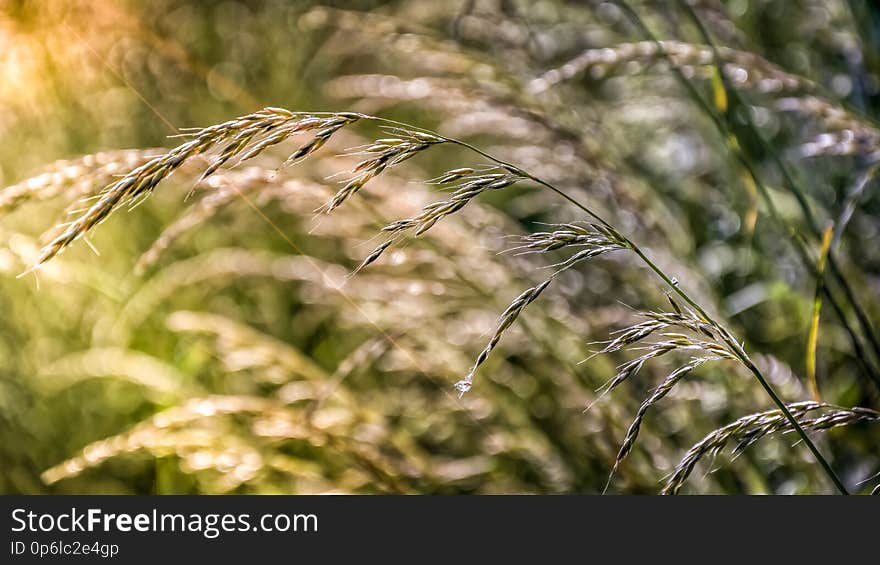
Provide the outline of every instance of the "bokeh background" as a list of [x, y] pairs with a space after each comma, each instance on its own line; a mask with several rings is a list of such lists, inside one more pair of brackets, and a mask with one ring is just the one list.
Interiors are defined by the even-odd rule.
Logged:
[[[641, 61], [621, 45], [646, 39], [613, 2], [548, 0], [386, 1], [0, 0], [0, 327], [0, 493], [594, 493], [602, 490], [632, 417], [649, 390], [685, 358], [659, 360], [584, 412], [630, 352], [590, 357], [614, 331], [638, 321], [638, 310], [665, 308], [664, 287], [630, 257], [609, 255], [570, 271], [510, 328], [466, 395], [459, 399], [452, 385], [466, 373], [511, 299], [544, 277], [553, 258], [504, 254], [512, 236], [542, 229], [542, 223], [584, 219], [561, 199], [528, 183], [490, 194], [348, 281], [345, 276], [372, 248], [378, 228], [438, 198], [437, 188], [423, 182], [451, 168], [483, 164], [475, 155], [452, 147], [434, 149], [382, 175], [332, 216], [314, 215], [352, 161], [341, 152], [387, 134], [367, 124], [346, 129], [316, 156], [294, 167], [279, 167], [293, 146], [283, 145], [191, 191], [204, 163], [193, 160], [136, 209], [116, 214], [94, 231], [87, 246], [83, 241], [33, 275], [18, 277], [35, 259], [44, 236], [79, 201], [163, 148], [173, 147], [182, 128], [207, 126], [272, 105], [296, 110], [359, 111], [402, 120], [466, 140], [561, 186], [610, 218], [739, 336], [786, 401], [806, 400], [807, 334], [817, 281], [791, 241], [802, 237], [812, 258], [819, 254], [800, 209], [744, 115], [748, 116], [801, 183], [819, 226], [853, 212], [835, 247], [837, 259], [871, 325], [880, 321], [880, 208], [872, 168], [879, 155], [874, 119], [880, 110], [880, 13], [874, 2], [853, 0], [694, 0], [691, 4], [719, 45], [758, 56], [802, 81], [789, 85], [746, 56], [741, 106], [729, 109], [739, 145], [761, 176], [785, 225], [775, 222], [723, 136], [661, 61]], [[687, 449], [712, 429], [772, 405], [748, 373], [730, 362], [701, 367], [647, 417], [637, 446], [611, 482], [610, 492], [654, 493]], [[763, 440], [733, 460], [727, 452], [702, 463], [683, 491], [705, 493], [820, 493], [832, 490], [806, 450], [787, 435]], [[878, 408], [877, 358], [848, 305], [845, 311], [865, 350], [856, 353], [842, 324], [826, 303], [822, 311], [815, 369], [823, 401]], [[861, 424], [816, 436], [819, 446], [854, 492], [870, 492], [880, 471], [880, 427]], [[632, 6], [659, 38], [702, 45], [700, 34], [678, 2], [633, 2]], [[698, 92], [722, 111], [717, 75], [698, 56], [686, 73]], [[545, 89], [536, 80], [587, 50], [595, 50], [589, 68]], [[817, 95], [850, 116], [846, 121], [808, 104]]]

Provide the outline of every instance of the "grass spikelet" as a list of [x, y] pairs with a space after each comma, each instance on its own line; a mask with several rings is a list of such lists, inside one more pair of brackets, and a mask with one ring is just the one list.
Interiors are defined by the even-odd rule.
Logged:
[[490, 340], [478, 357], [468, 375], [453, 386], [462, 395], [471, 389], [476, 371], [487, 359], [500, 340], [504, 332], [515, 322], [526, 306], [535, 300], [549, 285], [552, 279], [548, 279], [537, 285], [526, 290], [515, 299], [502, 314], [499, 322]]
[[[587, 248], [576, 253], [568, 259], [553, 266], [559, 268], [552, 276], [538, 285], [526, 290], [512, 302], [502, 314], [498, 325], [490, 341], [479, 355], [467, 376], [454, 385], [461, 395], [471, 388], [476, 371], [486, 360], [496, 346], [504, 332], [514, 323], [526, 306], [537, 298], [559, 273], [586, 259], [612, 251], [628, 247], [627, 242], [611, 226], [593, 225], [595, 232], [574, 224], [559, 224], [554, 232], [541, 232], [520, 237], [522, 244], [514, 249], [543, 253], [569, 246], [582, 246]], [[515, 183], [517, 179], [508, 179]]]
[[358, 274], [368, 266], [379, 259], [386, 250], [394, 243], [394, 239], [389, 239], [378, 246], [368, 255], [361, 262], [352, 273], [352, 275]]
[[[259, 136], [280, 133], [285, 138], [302, 131], [318, 130], [313, 140], [295, 152], [290, 159], [295, 160], [306, 156], [315, 151], [340, 128], [359, 119], [357, 114], [333, 114], [326, 116], [313, 116], [276, 108], [266, 108], [257, 112], [199, 130], [187, 135], [190, 140], [136, 168], [107, 188], [94, 204], [44, 247], [36, 265], [46, 262], [107, 217], [121, 205], [134, 202], [150, 193], [161, 181], [169, 176], [190, 158], [205, 153], [221, 143], [227, 142], [220, 155], [208, 168], [202, 176], [202, 180], [231, 158], [237, 156], [253, 157], [266, 147], [258, 145], [259, 151], [253, 151], [253, 143]], [[251, 151], [244, 153], [250, 147]]]
[[358, 272], [379, 259], [395, 240], [408, 231], [412, 231], [416, 237], [422, 235], [439, 221], [461, 210], [473, 199], [488, 190], [499, 190], [510, 186], [523, 178], [522, 174], [511, 170], [494, 168], [489, 171], [476, 175], [472, 169], [457, 169], [446, 173], [433, 182], [440, 184], [446, 184], [460, 180], [464, 181], [455, 186], [452, 195], [446, 200], [433, 202], [426, 205], [418, 215], [393, 222], [382, 228], [382, 232], [389, 235], [389, 239], [374, 249], [355, 270]]
[[[619, 450], [605, 488], [606, 492], [620, 465], [633, 448], [638, 437], [642, 422], [650, 408], [661, 400], [687, 375], [695, 369], [706, 362], [723, 359], [723, 356], [709, 355], [711, 356], [696, 357], [686, 364], [673, 371], [656, 387], [648, 398], [641, 404], [633, 421], [628, 430]], [[727, 358], [733, 358], [728, 353]]]
[[[705, 455], [717, 455], [731, 442], [736, 442], [734, 457], [762, 437], [774, 433], [787, 433], [792, 431], [792, 425], [780, 410], [771, 410], [764, 412], [748, 415], [712, 432], [690, 449], [678, 464], [675, 470], [662, 489], [661, 494], [677, 494], [688, 478], [696, 465]], [[806, 401], [788, 405], [788, 409], [802, 427], [807, 430], [818, 431], [865, 422], [880, 422], [880, 412], [865, 408], [858, 407], [849, 409], [813, 401]], [[812, 413], [822, 410], [827, 411], [822, 415], [811, 417]]]
[[421, 132], [395, 128], [394, 132], [401, 137], [380, 139], [365, 147], [357, 148], [353, 155], [363, 154], [370, 156], [351, 169], [352, 176], [330, 201], [326, 205], [322, 211], [329, 213], [358, 191], [368, 182], [383, 172], [386, 168], [395, 166], [411, 158], [434, 145], [446, 142], [444, 138]]
[[592, 231], [574, 224], [560, 224], [555, 226], [555, 230], [551, 232], [539, 232], [520, 237], [520, 245], [508, 251], [518, 251], [522, 254], [535, 253], [546, 253], [566, 247], [582, 247], [586, 248], [577, 252], [560, 262], [550, 265], [555, 271], [554, 276], [571, 267], [581, 262], [615, 250], [627, 249], [630, 245], [617, 231], [610, 227], [591, 223]]
[[672, 298], [667, 297], [675, 312], [665, 312], [655, 311], [641, 312], [640, 315], [648, 319], [618, 331], [617, 336], [611, 340], [607, 344], [598, 354], [612, 353], [634, 344], [648, 337], [656, 332], [672, 327], [677, 327], [693, 331], [715, 340], [719, 332], [713, 325], [689, 309], [680, 307]]
[[552, 226], [554, 231], [537, 232], [526, 235], [519, 238], [520, 245], [508, 251], [534, 252], [545, 253], [566, 247], [577, 246], [585, 246], [596, 249], [603, 248], [613, 248], [618, 249], [626, 247], [625, 243], [616, 232], [598, 224], [590, 224], [592, 231], [584, 227], [574, 224], [557, 224]]
[[672, 351], [680, 350], [693, 351], [702, 351], [718, 357], [733, 358], [735, 357], [725, 348], [717, 343], [694, 339], [684, 334], [674, 333], [665, 333], [661, 336], [666, 339], [638, 348], [645, 352], [620, 366], [616, 375], [601, 389], [603, 395], [610, 392], [624, 382], [637, 374], [647, 361], [664, 355]]

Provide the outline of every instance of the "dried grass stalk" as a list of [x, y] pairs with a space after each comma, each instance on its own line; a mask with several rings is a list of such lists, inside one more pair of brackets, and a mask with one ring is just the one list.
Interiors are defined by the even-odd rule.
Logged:
[[666, 339], [636, 349], [645, 351], [636, 358], [621, 365], [616, 375], [601, 389], [603, 395], [613, 390], [625, 381], [635, 376], [648, 361], [674, 351], [689, 351], [704, 352], [714, 358], [736, 359], [737, 357], [723, 345], [713, 342], [696, 339], [684, 334], [674, 333], [664, 333], [660, 335]]
[[472, 388], [475, 371], [485, 362], [500, 340], [501, 336], [514, 322], [519, 316], [527, 305], [534, 301], [549, 285], [552, 280], [547, 280], [526, 290], [514, 300], [502, 314], [498, 325], [489, 342], [477, 358], [472, 368], [466, 377], [454, 384], [461, 396]]
[[[530, 84], [529, 90], [534, 93], [543, 92], [555, 85], [589, 71], [598, 77], [604, 76], [617, 69], [629, 74], [639, 73], [662, 62], [668, 57], [676, 67], [682, 68], [686, 74], [694, 74], [697, 68], [713, 66], [714, 54], [711, 46], [693, 44], [672, 40], [659, 41], [662, 46], [662, 52], [654, 41], [621, 44], [611, 47], [586, 50], [557, 69], [550, 70]], [[762, 92], [773, 92], [812, 91], [817, 87], [812, 81], [789, 73], [754, 53], [721, 47], [718, 51], [725, 72], [734, 86], [754, 88]]]
[[[660, 494], [677, 494], [692, 472], [697, 462], [707, 455], [718, 455], [731, 441], [736, 443], [733, 452], [735, 457], [756, 441], [767, 435], [774, 433], [788, 433], [794, 430], [792, 425], [780, 410], [771, 410], [764, 412], [748, 415], [712, 432], [689, 450], [679, 463]], [[863, 422], [880, 422], [880, 412], [865, 408], [857, 407], [848, 409], [833, 405], [811, 401], [806, 401], [788, 405], [789, 410], [804, 430], [822, 431], [837, 427], [851, 425]], [[811, 416], [818, 411], [825, 411], [821, 415]]]
[[545, 253], [565, 247], [585, 247], [564, 261], [550, 266], [558, 268], [556, 272], [543, 282], [525, 291], [514, 300], [502, 314], [496, 329], [488, 343], [479, 355], [467, 376], [454, 385], [461, 395], [470, 390], [477, 369], [485, 362], [500, 340], [503, 334], [515, 321], [526, 307], [539, 296], [559, 273], [581, 262], [608, 252], [627, 248], [630, 244], [611, 227], [598, 224], [591, 224], [593, 231], [575, 224], [559, 224], [554, 231], [529, 234], [520, 238], [520, 245], [512, 249], [527, 253]]
[[392, 245], [394, 241], [408, 231], [412, 231], [415, 236], [422, 235], [442, 219], [459, 211], [467, 205], [470, 201], [486, 191], [506, 188], [525, 177], [519, 172], [511, 169], [495, 168], [477, 174], [472, 168], [460, 168], [448, 172], [434, 180], [434, 184], [445, 185], [461, 180], [461, 183], [453, 187], [453, 193], [449, 199], [430, 203], [424, 207], [421, 213], [413, 217], [396, 221], [382, 228], [382, 232], [390, 235], [389, 239], [378, 246], [365, 258], [354, 272], [359, 272], [380, 258], [384, 252]]
[[213, 162], [202, 175], [203, 180], [232, 158], [236, 158], [241, 162], [256, 156], [266, 149], [298, 133], [313, 132], [313, 138], [288, 157], [288, 163], [307, 156], [323, 146], [334, 133], [344, 126], [360, 119], [359, 114], [343, 113], [320, 115], [293, 112], [277, 108], [266, 108], [257, 112], [186, 134], [190, 140], [134, 169], [104, 191], [97, 202], [71, 223], [43, 249], [37, 265], [44, 263], [59, 253], [122, 205], [133, 204], [150, 193], [161, 181], [169, 176], [190, 158], [203, 154], [221, 144], [225, 144]]
[[686, 364], [680, 367], [668, 375], [663, 381], [640, 406], [636, 415], [628, 430], [619, 450], [605, 487], [606, 491], [613, 477], [616, 473], [620, 465], [632, 450], [638, 437], [642, 422], [650, 408], [661, 400], [689, 373], [706, 362], [723, 359], [721, 356], [706, 356], [702, 357], [696, 357]]
[[105, 186], [114, 180], [117, 175], [124, 174], [134, 168], [138, 167], [162, 154], [164, 149], [130, 149], [95, 153], [71, 160], [60, 160], [49, 165], [39, 174], [4, 188], [0, 192], [0, 211], [10, 211], [28, 201], [45, 201], [61, 195], [68, 195], [72, 198], [90, 195], [98, 188]]
[[328, 212], [332, 211], [357, 192], [368, 182], [380, 174], [387, 168], [402, 163], [434, 145], [445, 143], [445, 139], [428, 133], [391, 127], [390, 131], [400, 137], [380, 139], [366, 146], [355, 148], [349, 155], [367, 155], [365, 159], [358, 163], [352, 171], [352, 176], [324, 208], [323, 211]]
[[[194, 423], [205, 418], [212, 418], [232, 415], [251, 414], [263, 415], [275, 413], [284, 409], [277, 401], [249, 396], [229, 396], [213, 395], [190, 400], [183, 404], [161, 412], [149, 419], [134, 426], [131, 430], [104, 440], [97, 441], [84, 448], [80, 454], [44, 471], [41, 478], [50, 485], [63, 479], [73, 477], [118, 455], [145, 450], [161, 456], [176, 455], [185, 461], [197, 458], [207, 449], [216, 450], [224, 447], [220, 444], [229, 442], [210, 433], [209, 429], [189, 429], [183, 435], [174, 432], [191, 427]], [[245, 459], [229, 461], [235, 465], [223, 465], [217, 470], [231, 472], [251, 478], [262, 465], [262, 461], [252, 455]], [[238, 440], [235, 444], [235, 452], [254, 453]], [[213, 466], [217, 461], [216, 457], [205, 458], [205, 463]], [[205, 465], [194, 465], [196, 469], [205, 467]]]

